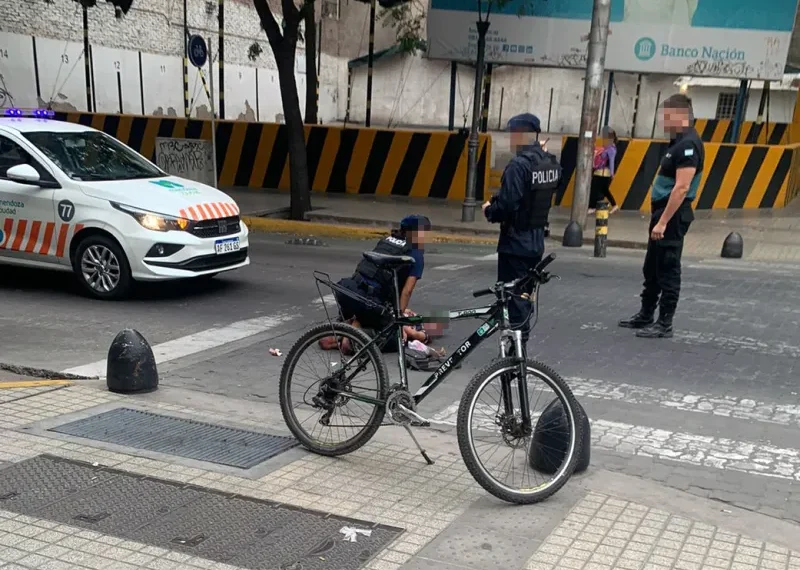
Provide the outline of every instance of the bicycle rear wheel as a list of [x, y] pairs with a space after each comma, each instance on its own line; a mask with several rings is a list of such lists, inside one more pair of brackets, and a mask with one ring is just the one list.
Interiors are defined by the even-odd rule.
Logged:
[[328, 351], [321, 350], [320, 341], [331, 336], [350, 345], [354, 355], [372, 340], [361, 330], [343, 323], [325, 323], [316, 326], [301, 336], [288, 353], [281, 372], [279, 393], [281, 410], [285, 421], [292, 434], [308, 449], [321, 455], [334, 456], [351, 453], [368, 442], [380, 426], [385, 413], [385, 406], [365, 403], [348, 396], [347, 392], [385, 401], [388, 390], [388, 374], [380, 353], [375, 345], [369, 346], [358, 359], [345, 355], [341, 348]]
[[[468, 469], [478, 483], [491, 494], [505, 501], [518, 504], [539, 503], [557, 492], [567, 481], [575, 470], [583, 437], [580, 410], [568, 385], [555, 371], [540, 363], [528, 359], [526, 381], [532, 426], [526, 431], [521, 420], [519, 364], [512, 358], [505, 358], [489, 364], [471, 380], [460, 401], [457, 423], [457, 433], [460, 451]], [[541, 480], [546, 476], [553, 476], [550, 480]]]

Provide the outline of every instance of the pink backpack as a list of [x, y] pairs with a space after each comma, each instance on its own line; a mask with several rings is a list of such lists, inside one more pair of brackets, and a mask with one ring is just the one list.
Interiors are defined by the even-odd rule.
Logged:
[[595, 147], [594, 151], [593, 164], [593, 169], [597, 170], [605, 167], [606, 159], [602, 153], [604, 149], [601, 147]]

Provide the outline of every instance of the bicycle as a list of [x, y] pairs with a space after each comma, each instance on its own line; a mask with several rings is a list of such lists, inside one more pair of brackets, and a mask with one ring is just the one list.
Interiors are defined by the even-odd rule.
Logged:
[[[475, 480], [489, 493], [510, 503], [529, 504], [544, 500], [559, 490], [574, 472], [582, 442], [582, 412], [566, 382], [550, 367], [527, 358], [520, 330], [509, 325], [508, 303], [516, 296], [533, 304], [528, 319], [538, 312], [539, 287], [554, 277], [543, 270], [556, 258], [550, 254], [524, 277], [508, 283], [498, 282], [493, 286], [473, 293], [474, 298], [495, 294], [495, 302], [488, 306], [449, 311], [446, 320], [477, 318], [484, 321], [430, 376], [413, 395], [409, 391], [408, 377], [402, 347], [403, 326], [442, 320], [438, 317], [404, 316], [399, 311], [400, 304], [397, 269], [414, 261], [411, 257], [364, 252], [363, 256], [394, 275], [394, 299], [392, 304], [380, 305], [332, 282], [328, 274], [313, 272], [324, 307], [326, 303], [319, 286], [324, 285], [341, 294], [356, 298], [386, 315], [389, 323], [372, 338], [362, 330], [345, 323], [333, 321], [325, 308], [328, 319], [304, 333], [288, 352], [280, 376], [280, 405], [287, 427], [306, 449], [321, 455], [336, 456], [350, 453], [365, 445], [382, 425], [399, 425], [406, 429], [428, 465], [433, 463], [410, 429], [442, 422], [426, 419], [417, 413], [417, 406], [481, 343], [500, 330], [500, 352], [498, 358], [478, 372], [469, 382], [459, 403], [456, 426], [458, 443], [463, 460]], [[501, 447], [511, 448], [511, 459], [500, 462], [514, 464], [517, 450], [524, 448], [524, 468], [527, 474], [553, 473], [555, 477], [548, 483], [533, 485], [523, 475], [520, 488], [512, 488], [515, 478], [500, 480], [490, 472], [490, 465], [478, 456], [484, 430], [500, 428]], [[352, 354], [346, 356], [339, 341], [339, 361], [333, 363], [327, 354], [317, 359], [329, 365], [323, 377], [315, 381], [296, 399], [291, 391], [302, 371], [298, 364], [301, 356], [332, 334], [338, 341], [348, 338]], [[542, 381], [559, 402], [563, 412], [556, 417], [546, 410], [556, 404], [554, 399], [541, 415], [532, 413], [529, 386], [529, 377]], [[389, 387], [388, 373], [379, 349], [390, 339], [393, 332], [397, 335], [400, 382]], [[340, 434], [348, 428], [358, 428], [355, 434], [342, 441], [324, 442], [314, 431], [320, 427]], [[369, 416], [361, 424], [339, 425], [354, 415], [341, 410], [352, 402]], [[490, 384], [499, 379], [499, 399], [488, 405], [479, 403], [478, 398]], [[356, 377], [369, 366], [375, 370], [374, 386], [367, 392], [356, 383]], [[557, 441], [566, 443], [566, 449], [546, 446], [548, 428], [566, 428]], [[474, 428], [473, 419], [482, 414], [487, 417]], [[297, 413], [301, 403], [309, 406], [312, 411]], [[533, 449], [544, 441], [543, 449]], [[540, 466], [549, 460], [548, 469]], [[390, 424], [382, 424], [387, 415]], [[314, 418], [310, 428], [304, 427]]]

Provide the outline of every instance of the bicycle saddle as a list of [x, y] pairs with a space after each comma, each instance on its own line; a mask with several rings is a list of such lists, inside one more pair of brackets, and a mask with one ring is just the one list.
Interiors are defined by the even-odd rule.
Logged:
[[373, 263], [379, 267], [388, 268], [397, 268], [406, 265], [410, 265], [414, 263], [414, 259], [409, 256], [396, 256], [383, 254], [370, 251], [362, 254], [364, 258]]

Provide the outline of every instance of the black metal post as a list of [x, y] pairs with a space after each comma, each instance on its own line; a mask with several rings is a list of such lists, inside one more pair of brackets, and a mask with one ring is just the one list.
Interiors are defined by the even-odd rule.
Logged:
[[448, 130], [454, 130], [455, 109], [456, 95], [457, 69], [457, 63], [453, 60], [451, 63], [450, 90], [449, 107]]
[[484, 90], [482, 114], [481, 125], [481, 132], [487, 132], [488, 128], [488, 117], [490, 100], [492, 72], [493, 68], [491, 63], [486, 66], [486, 73], [484, 81]]
[[639, 101], [641, 89], [642, 78], [642, 74], [638, 74], [637, 79], [637, 85], [634, 100], [634, 104], [632, 124], [631, 131], [631, 138], [635, 138], [636, 127], [639, 108]]
[[654, 138], [655, 130], [657, 122], [659, 105], [660, 105], [661, 91], [657, 92], [657, 98], [655, 108], [652, 125], [651, 134], [651, 139]]
[[499, 108], [498, 125], [498, 130], [502, 130], [502, 117], [504, 98], [504, 88], [505, 87], [501, 88], [501, 96]]
[[323, 26], [324, 18], [321, 18], [318, 24], [317, 60], [316, 79], [317, 77], [316, 88], [316, 104], [315, 106], [317, 110], [317, 123], [321, 124], [319, 107], [320, 99], [320, 85], [321, 63], [322, 44], [323, 34]]
[[118, 71], [117, 74], [118, 99], [119, 105], [119, 113], [122, 114], [124, 113], [123, 104], [122, 83], [121, 80], [121, 72]]
[[88, 9], [85, 3], [82, 7], [83, 31], [84, 56], [85, 70], [85, 83], [87, 102], [87, 111], [91, 113], [94, 110], [92, 105], [93, 101], [91, 81], [91, 58], [89, 41], [88, 18]]
[[190, 115], [189, 100], [188, 57], [188, 40], [189, 36], [188, 25], [188, 0], [183, 0], [183, 41], [184, 47], [183, 70], [184, 103], [185, 115], [187, 119]]
[[554, 88], [551, 87], [550, 91], [550, 95], [548, 113], [547, 128], [547, 132], [550, 132], [551, 120], [552, 109], [554, 93]]
[[462, 214], [461, 221], [470, 222], [475, 220], [475, 209], [477, 205], [476, 197], [477, 183], [477, 170], [479, 139], [479, 129], [481, 89], [483, 81], [486, 35], [490, 25], [489, 21], [478, 21], [476, 25], [478, 33], [477, 58], [476, 65], [475, 82], [473, 92], [473, 106], [472, 121], [468, 143], [468, 158], [467, 185], [465, 193], [465, 199], [462, 205]]
[[770, 124], [769, 113], [770, 109], [771, 95], [770, 82], [765, 82], [765, 88], [767, 91], [766, 114], [766, 123], [765, 144], [769, 144], [769, 134]]
[[736, 101], [734, 117], [731, 133], [731, 139], [727, 142], [734, 143], [738, 143], [742, 120], [744, 115], [744, 109], [747, 90], [747, 80], [741, 80], [739, 90]]
[[353, 76], [352, 68], [348, 67], [347, 81], [348, 81], [347, 87], [346, 102], [346, 111], [344, 121], [344, 127], [346, 127], [350, 119], [351, 105], [352, 90]]
[[[219, 54], [218, 59], [219, 64], [218, 71], [218, 96], [219, 100], [218, 111], [218, 116], [220, 120], [225, 119], [225, 100], [224, 54], [224, 0], [218, 0], [218, 50]], [[210, 66], [210, 73], [213, 73], [213, 66]]]
[[372, 96], [374, 55], [376, 7], [376, 0], [371, 0], [370, 7], [369, 45], [368, 58], [368, 66], [365, 121], [365, 127], [371, 127], [371, 110]]
[[614, 84], [614, 72], [610, 70], [609, 75], [608, 85], [607, 89], [605, 103], [605, 113], [603, 126], [608, 126], [610, 121], [611, 102], [612, 98], [612, 92]]

